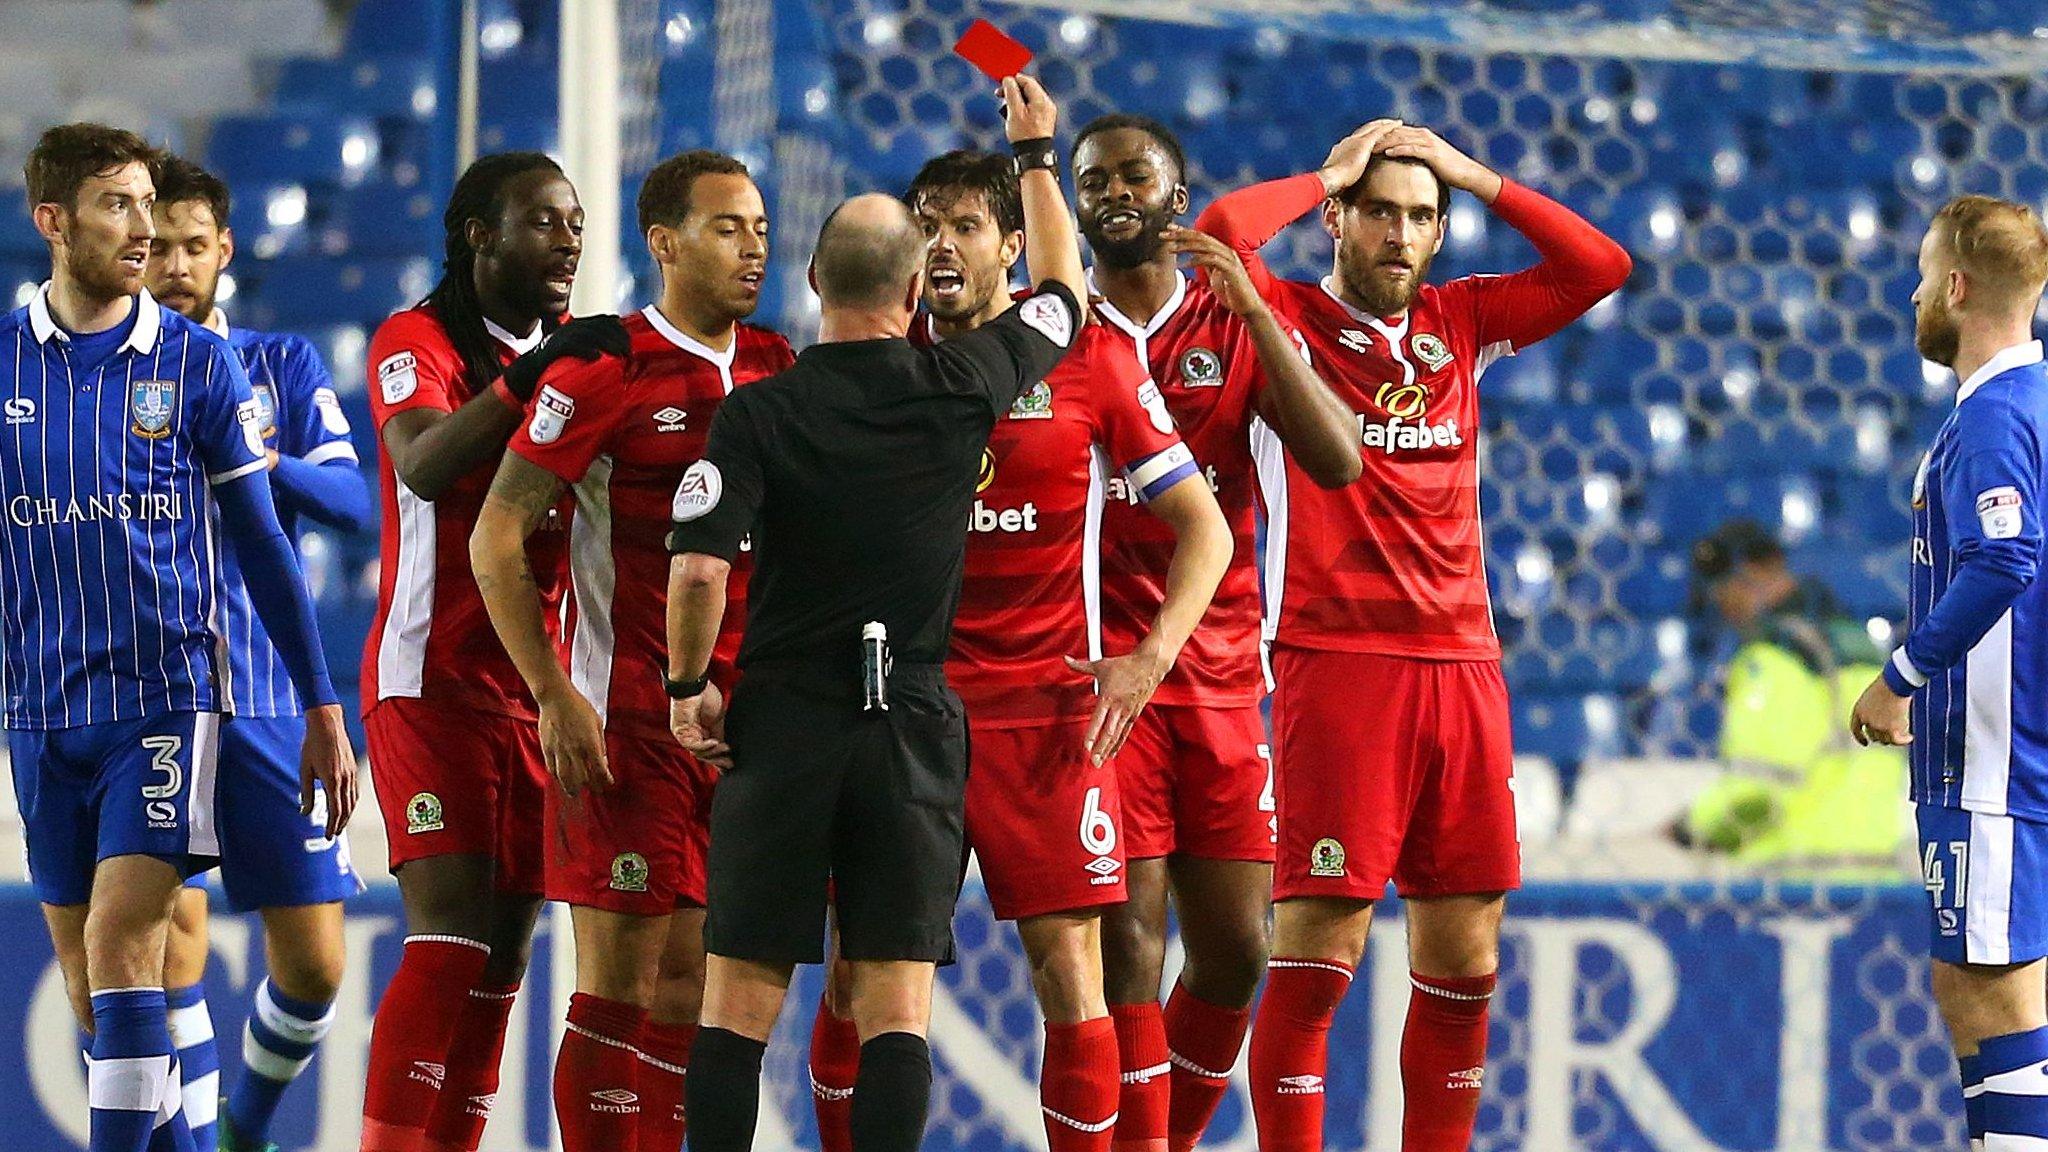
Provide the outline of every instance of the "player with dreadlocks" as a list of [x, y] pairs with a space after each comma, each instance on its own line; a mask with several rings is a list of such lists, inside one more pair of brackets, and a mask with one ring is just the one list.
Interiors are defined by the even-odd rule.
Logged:
[[[445, 275], [422, 303], [387, 319], [373, 338], [369, 361], [372, 410], [384, 448], [380, 467], [383, 507], [380, 596], [361, 671], [369, 752], [409, 930], [400, 966], [383, 995], [372, 1036], [362, 1142], [364, 1152], [475, 1149], [488, 1118], [509, 1011], [524, 971], [542, 892], [542, 817], [547, 777], [538, 743], [535, 702], [492, 629], [470, 569], [467, 545], [493, 471], [546, 366], [566, 356], [588, 359], [627, 351], [628, 338], [615, 316], [563, 322], [581, 251], [583, 214], [572, 184], [546, 155], [524, 152], [483, 156], [460, 175], [445, 213]], [[564, 569], [566, 507], [528, 541], [528, 561], [551, 620], [557, 619]]]

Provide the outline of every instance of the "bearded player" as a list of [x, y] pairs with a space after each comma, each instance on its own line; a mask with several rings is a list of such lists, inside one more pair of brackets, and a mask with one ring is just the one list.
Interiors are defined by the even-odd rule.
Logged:
[[[715, 769], [684, 752], [667, 730], [668, 700], [658, 673], [667, 666], [666, 618], [671, 501], [686, 469], [700, 458], [715, 410], [730, 391], [788, 368], [794, 355], [781, 335], [740, 322], [756, 309], [767, 261], [768, 221], [762, 196], [741, 161], [697, 150], [669, 158], [650, 171], [638, 195], [639, 226], [661, 273], [661, 299], [623, 322], [632, 342], [627, 356], [564, 364], [547, 375], [503, 458], [472, 537], [471, 555], [491, 621], [538, 703], [541, 752], [556, 784], [547, 797], [547, 896], [570, 904], [576, 947], [576, 985], [555, 1066], [554, 1103], [567, 1152], [678, 1152], [684, 1136], [684, 1075], [702, 996], [705, 857]], [[578, 503], [571, 529], [572, 628], [567, 669], [558, 658], [525, 548], [568, 484]], [[715, 661], [726, 691], [745, 607], [729, 602]]]
[[[1255, 435], [1268, 521], [1266, 608], [1275, 684], [1273, 712], [1279, 840], [1274, 947], [1249, 1060], [1261, 1152], [1320, 1151], [1328, 1026], [1364, 951], [1373, 905], [1391, 877], [1406, 903], [1413, 988], [1402, 1047], [1404, 1152], [1460, 1152], [1469, 1145], [1480, 1094], [1505, 892], [1519, 886], [1508, 705], [1485, 579], [1478, 507], [1478, 381], [1489, 364], [1557, 331], [1623, 285], [1632, 265], [1623, 249], [1566, 208], [1485, 168], [1425, 129], [1376, 120], [1338, 144], [1320, 170], [1224, 196], [1197, 223], [1243, 253], [1263, 294], [1306, 335], [1311, 353], [1354, 415], [1366, 476], [1341, 490], [1324, 490], [1283, 454], [1269, 427]], [[1515, 274], [1427, 285], [1428, 266], [1443, 243], [1451, 188], [1466, 190], [1526, 237], [1543, 259]], [[1279, 281], [1257, 260], [1256, 249], [1293, 221], [1317, 208], [1335, 244], [1332, 274], [1318, 283]]]
[[[409, 931], [400, 963], [379, 1004], [368, 1057], [363, 1152], [475, 1149], [495, 1094], [507, 1018], [524, 972], [542, 893], [542, 815], [547, 777], [535, 732], [536, 705], [487, 620], [471, 569], [468, 542], [495, 464], [546, 367], [558, 359], [624, 353], [627, 339], [613, 316], [562, 324], [581, 251], [582, 212], [573, 188], [554, 161], [536, 152], [481, 157], [458, 178], [444, 213], [444, 277], [421, 304], [387, 318], [370, 343], [371, 407], [382, 442], [383, 527], [380, 594], [361, 673], [371, 766]], [[564, 551], [563, 510], [530, 546], [529, 560], [545, 602], [559, 605]]]
[[[1108, 1148], [1119, 1105], [1119, 1049], [1103, 986], [1100, 916], [1125, 898], [1118, 781], [1111, 757], [1195, 628], [1230, 558], [1230, 531], [1157, 392], [1137, 363], [1092, 324], [1052, 374], [1020, 397], [990, 437], [971, 525], [947, 676], [968, 709], [972, 762], [966, 801], [967, 829], [995, 915], [1018, 924], [1046, 1025], [1039, 1091], [1051, 1152], [1102, 1152]], [[923, 317], [910, 338], [926, 345], [976, 328], [1012, 308], [1009, 272], [1024, 250], [1024, 209], [1010, 158], [960, 150], [927, 162], [905, 196], [928, 238]], [[1094, 611], [1104, 492], [1115, 502], [1133, 496], [1168, 528], [1171, 551], [1163, 599], [1136, 649], [1106, 657]], [[850, 1100], [860, 1053], [853, 1025], [828, 997], [813, 1034], [812, 1076], [823, 1142], [831, 1152], [850, 1148]]]
[[[1312, 478], [1336, 487], [1360, 475], [1359, 446], [1349, 412], [1304, 358], [1292, 335], [1255, 293], [1212, 288], [1183, 274], [1178, 258], [1189, 255], [1211, 276], [1238, 263], [1219, 241], [1173, 224], [1188, 209], [1185, 154], [1168, 128], [1142, 116], [1099, 117], [1079, 132], [1074, 155], [1080, 226], [1094, 256], [1095, 317], [1123, 356], [1148, 374], [1205, 473], [1234, 535], [1232, 560], [1204, 620], [1172, 668], [1153, 666], [1161, 684], [1117, 760], [1129, 862], [1129, 901], [1105, 914], [1108, 995], [1119, 1034], [1125, 1084], [1115, 1146], [1145, 1152], [1192, 1147], [1221, 1099], [1249, 1022], [1249, 1005], [1264, 965], [1273, 845], [1259, 647], [1259, 595], [1254, 552], [1255, 482], [1247, 438], [1255, 415], [1277, 430]], [[1110, 651], [1138, 651], [1164, 595], [1171, 537], [1164, 523], [1142, 515], [1128, 495], [1103, 513], [1102, 602], [1103, 644]], [[1163, 1013], [1158, 999], [1165, 954], [1168, 887], [1178, 911], [1187, 960]]]

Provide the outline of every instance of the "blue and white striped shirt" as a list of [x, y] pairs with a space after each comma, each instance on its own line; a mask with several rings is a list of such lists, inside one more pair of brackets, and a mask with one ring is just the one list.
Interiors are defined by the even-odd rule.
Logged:
[[217, 543], [209, 488], [264, 468], [257, 407], [242, 365], [224, 340], [140, 293], [126, 338], [100, 365], [84, 365], [49, 310], [47, 283], [31, 302], [0, 319], [0, 480], [5, 537], [0, 539], [0, 603], [4, 603], [4, 723], [14, 729], [66, 728], [182, 710], [219, 710], [226, 702], [219, 681], [227, 669], [209, 624], [217, 610]]
[[1885, 671], [1893, 690], [1912, 693], [1910, 756], [1913, 798], [1917, 803], [2048, 821], [2048, 582], [2037, 579], [2044, 557], [2043, 509], [2048, 503], [2048, 471], [2042, 454], [2048, 445], [2048, 370], [2039, 341], [2004, 349], [1962, 384], [1956, 408], [1939, 429], [1914, 485], [1909, 635]]
[[[302, 336], [225, 328], [226, 339], [245, 367], [256, 404], [264, 447], [315, 466], [334, 460], [358, 461], [349, 426], [328, 371], [311, 343]], [[253, 610], [235, 549], [230, 545], [222, 557], [221, 633], [228, 655], [233, 712], [240, 717], [300, 716], [304, 710], [284, 664]], [[278, 519], [288, 541], [299, 540], [299, 513], [288, 500], [277, 500]]]

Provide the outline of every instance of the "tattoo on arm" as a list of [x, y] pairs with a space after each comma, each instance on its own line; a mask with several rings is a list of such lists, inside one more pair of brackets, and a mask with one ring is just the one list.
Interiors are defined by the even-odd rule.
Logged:
[[[486, 497], [486, 506], [493, 504], [515, 513], [522, 539], [529, 537], [559, 500], [564, 486], [559, 477], [513, 453], [506, 453]], [[539, 590], [525, 551], [522, 547], [516, 554], [516, 568], [511, 574], [520, 585]], [[484, 565], [475, 565], [475, 573], [481, 591], [489, 592], [496, 580]]]

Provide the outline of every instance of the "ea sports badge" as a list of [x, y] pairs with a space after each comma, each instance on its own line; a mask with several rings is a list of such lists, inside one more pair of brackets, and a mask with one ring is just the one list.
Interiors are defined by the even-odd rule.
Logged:
[[1410, 338], [1409, 345], [1412, 353], [1427, 366], [1430, 371], [1440, 370], [1451, 362], [1452, 354], [1442, 339], [1432, 333], [1417, 333]]
[[672, 519], [678, 522], [689, 522], [706, 515], [717, 506], [722, 495], [722, 475], [717, 465], [708, 460], [698, 460], [685, 471], [672, 500]]
[[168, 437], [176, 402], [177, 386], [174, 381], [161, 379], [147, 379], [134, 382], [130, 389], [131, 431], [137, 436], [153, 440]]
[[1205, 347], [1196, 346], [1183, 353], [1179, 366], [1183, 385], [1187, 387], [1219, 387], [1222, 383], [1222, 366], [1220, 358], [1216, 352]]

